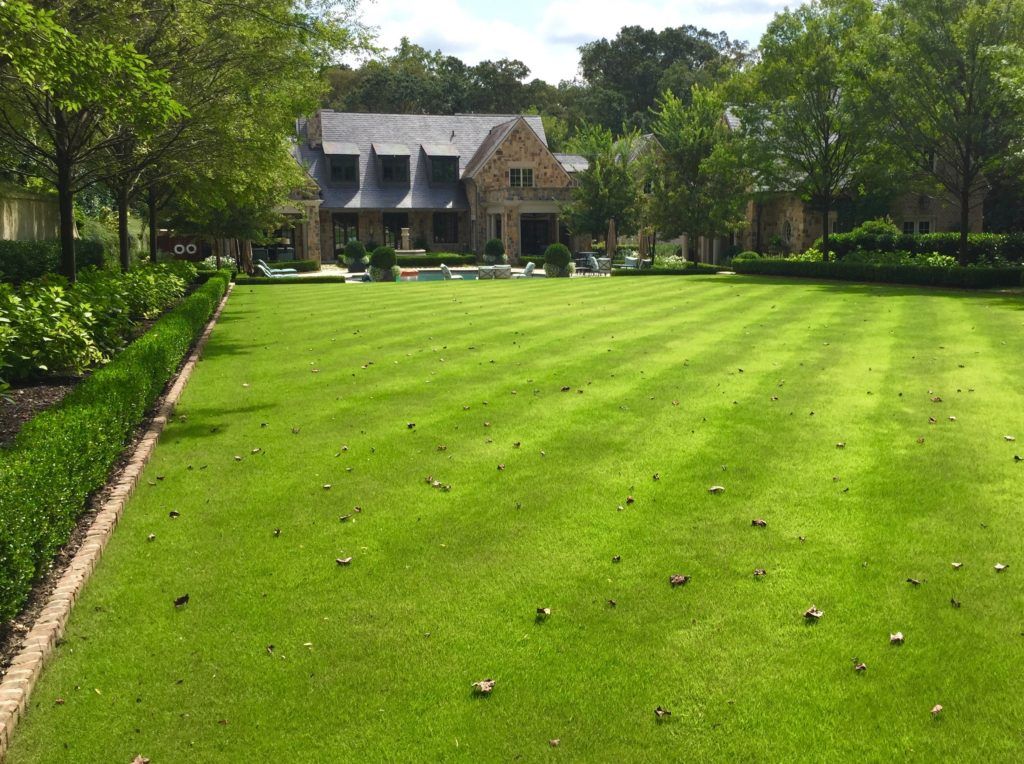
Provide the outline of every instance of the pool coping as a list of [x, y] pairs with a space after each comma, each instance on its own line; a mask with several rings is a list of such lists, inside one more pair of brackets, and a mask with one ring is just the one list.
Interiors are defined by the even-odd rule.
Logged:
[[82, 544], [61, 576], [0, 683], [0, 762], [4, 759], [17, 724], [27, 712], [29, 699], [45, 665], [62, 637], [73, 607], [99, 561], [128, 501], [132, 496], [144, 469], [196, 366], [234, 287], [233, 282], [228, 288], [165, 396], [159, 401], [155, 414], [132, 452], [127, 464], [115, 480], [112, 491], [91, 523]]

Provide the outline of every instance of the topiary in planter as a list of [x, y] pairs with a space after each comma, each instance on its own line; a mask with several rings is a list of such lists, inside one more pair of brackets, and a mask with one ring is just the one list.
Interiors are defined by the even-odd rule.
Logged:
[[575, 270], [575, 268], [570, 251], [566, 246], [560, 243], [556, 243], [551, 245], [546, 249], [544, 257], [544, 269], [546, 274], [550, 277], [569, 277]]
[[397, 262], [395, 249], [387, 246], [382, 246], [375, 249], [370, 256], [370, 269], [371, 275], [374, 281], [396, 281], [395, 273]]
[[503, 242], [499, 239], [495, 238], [487, 241], [484, 247], [484, 262], [486, 265], [507, 264], [508, 260]]
[[366, 250], [363, 244], [357, 240], [353, 239], [346, 244], [344, 251], [344, 262], [349, 271], [355, 273], [364, 272], [368, 261], [366, 254]]

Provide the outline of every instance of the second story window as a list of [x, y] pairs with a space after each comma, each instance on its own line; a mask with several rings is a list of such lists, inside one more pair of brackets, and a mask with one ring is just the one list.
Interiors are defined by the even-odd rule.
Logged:
[[330, 182], [334, 184], [339, 184], [354, 185], [358, 184], [358, 157], [354, 156], [329, 156], [330, 178]]
[[383, 156], [380, 158], [381, 164], [381, 178], [384, 183], [409, 183], [409, 156]]
[[510, 168], [509, 173], [509, 183], [512, 188], [530, 188], [534, 187], [534, 174], [532, 168]]
[[436, 184], [447, 183], [455, 183], [458, 179], [458, 157], [433, 157], [431, 160], [431, 182]]

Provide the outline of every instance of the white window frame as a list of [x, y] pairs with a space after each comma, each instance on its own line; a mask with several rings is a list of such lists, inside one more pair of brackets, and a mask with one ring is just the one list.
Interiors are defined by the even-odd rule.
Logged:
[[[518, 166], [509, 168], [509, 187], [514, 188], [535, 188], [535, 176], [533, 167]], [[529, 178], [529, 183], [524, 182]], [[518, 182], [515, 181], [518, 175]]]

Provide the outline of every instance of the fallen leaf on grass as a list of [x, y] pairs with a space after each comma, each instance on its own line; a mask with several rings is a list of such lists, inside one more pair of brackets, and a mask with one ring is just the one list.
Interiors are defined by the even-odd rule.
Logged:
[[1015, 436], [1005, 435], [1003, 439], [1007, 442], [1015, 442], [1016, 440]]
[[513, 443], [513, 447], [518, 449], [519, 448], [521, 447], [521, 442], [519, 441], [517, 441]]
[[854, 666], [854, 670], [858, 672], [863, 672], [867, 670], [867, 665], [862, 662], [856, 662]]
[[261, 452], [263, 450], [259, 447], [258, 447], [251, 449], [251, 454], [257, 454]]
[[895, 645], [903, 645], [905, 641], [905, 638], [902, 632], [897, 632], [890, 635], [890, 644]]
[[180, 512], [179, 512], [175, 510], [171, 510], [168, 514], [171, 519], [174, 519], [180, 517]]
[[274, 645], [272, 644], [268, 644], [265, 649], [266, 649], [267, 653], [272, 656], [274, 651]]
[[715, 495], [724, 493], [726, 489], [722, 486], [713, 486], [708, 489], [709, 494], [715, 494]]
[[621, 557], [620, 555], [616, 555], [612, 557], [612, 561], [613, 563], [617, 563], [621, 562]]
[[560, 744], [560, 739], [554, 738], [556, 739], [550, 739], [548, 742], [550, 747], [557, 748]]
[[174, 607], [178, 608], [184, 606], [190, 601], [190, 597], [187, 593], [173, 600]]
[[323, 490], [330, 490], [332, 487], [332, 485], [330, 484], [325, 484], [322, 486]]
[[925, 442], [925, 438], [923, 437], [919, 437], [916, 442], [923, 445]]
[[846, 445], [845, 442], [837, 442], [836, 444], [836, 448], [839, 449], [845, 449]]
[[753, 527], [766, 528], [767, 526], [767, 521], [763, 519], [755, 519], [750, 522]]
[[408, 422], [406, 426], [407, 426], [407, 429], [414, 429], [416, 425], [414, 422]]
[[572, 388], [568, 386], [564, 386], [561, 388], [561, 392], [569, 392], [571, 389]]
[[823, 611], [819, 610], [816, 606], [813, 605], [805, 611], [803, 615], [805, 619], [813, 621], [819, 620], [823, 615]]
[[273, 531], [273, 536], [276, 537], [280, 537], [281, 533], [281, 529], [276, 527]]
[[339, 566], [348, 566], [352, 563], [353, 559], [352, 557], [348, 557], [344, 558], [337, 558], [335, 563]]
[[147, 541], [153, 542], [152, 541], [156, 540], [156, 534], [152, 533], [150, 533], [147, 537]]
[[235, 455], [234, 457], [234, 461], [238, 462], [242, 461], [242, 457], [239, 455]]
[[497, 680], [489, 679], [485, 679], [473, 683], [472, 686], [476, 694], [481, 695], [489, 695], [493, 690]]
[[963, 563], [961, 562], [952, 562], [951, 565], [954, 570], [959, 570], [963, 567]]
[[351, 517], [350, 513], [339, 517], [339, 521], [343, 523], [348, 521]]
[[943, 705], [937, 704], [931, 709], [931, 713], [933, 717], [937, 717], [943, 710]]
[[293, 435], [294, 434], [299, 434], [300, 432], [300, 428], [296, 427], [293, 427], [291, 431]]
[[767, 575], [767, 571], [765, 569], [759, 568], [754, 570], [754, 576], [757, 578], [765, 577]]
[[953, 608], [958, 609], [961, 607], [961, 602], [954, 597], [950, 598], [950, 603]]
[[660, 706], [658, 706], [654, 711], [655, 716], [658, 720], [662, 720], [672, 715], [671, 711]]
[[61, 705], [61, 706], [65, 704], [65, 699], [61, 697], [59, 697], [55, 699], [55, 705]]
[[627, 496], [626, 501], [626, 505], [631, 505], [635, 503], [635, 501], [634, 497], [630, 495], [631, 496]]
[[607, 603], [610, 608], [615, 608], [617, 605], [617, 601], [613, 599], [609, 599], [608, 601], [607, 599]]
[[551, 609], [547, 607], [538, 607], [536, 610], [536, 617], [538, 621], [544, 620], [548, 618], [551, 614]]
[[913, 578], [908, 578], [907, 577], [906, 582], [914, 586], [920, 586], [921, 582], [920, 580]]
[[675, 574], [670, 576], [670, 583], [673, 588], [686, 585], [690, 582], [691, 578], [689, 575]]
[[939, 396], [935, 396], [931, 398], [931, 402], [936, 403], [941, 403], [943, 399]]
[[998, 574], [1004, 571], [1008, 568], [1007, 564], [998, 563], [993, 567]]
[[503, 463], [499, 464], [497, 466], [498, 471], [504, 471], [505, 469], [505, 464]]
[[660, 481], [661, 475], [660, 477], [660, 473], [654, 473], [652, 477], [653, 481]]
[[130, 764], [150, 764], [150, 759], [147, 757], [145, 757], [140, 754], [135, 756]]

